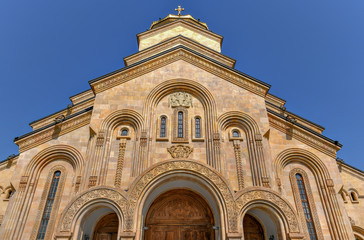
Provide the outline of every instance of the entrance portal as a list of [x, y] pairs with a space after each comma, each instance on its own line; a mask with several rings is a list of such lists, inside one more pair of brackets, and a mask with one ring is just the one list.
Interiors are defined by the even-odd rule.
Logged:
[[244, 235], [244, 240], [264, 240], [264, 233], [263, 229], [261, 225], [255, 218], [250, 215], [246, 214], [243, 221]]
[[118, 218], [116, 214], [115, 213], [111, 213], [101, 218], [98, 222], [95, 228], [95, 230], [93, 235], [95, 240], [117, 240], [118, 228]]
[[206, 201], [197, 194], [191, 191], [179, 189], [180, 190], [172, 190], [165, 193], [158, 197], [152, 204], [146, 216], [146, 220], [145, 225], [147, 228], [144, 240], [214, 240], [214, 233], [213, 226], [214, 222], [211, 210]]

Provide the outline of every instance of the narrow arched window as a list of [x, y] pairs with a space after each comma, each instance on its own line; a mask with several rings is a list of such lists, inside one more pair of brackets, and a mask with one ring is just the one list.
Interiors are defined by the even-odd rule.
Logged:
[[161, 117], [160, 133], [160, 137], [166, 137], [166, 117], [162, 116], [164, 117]]
[[49, 191], [45, 207], [41, 221], [40, 226], [38, 231], [37, 240], [43, 240], [45, 237], [46, 232], [47, 228], [50, 218], [52, 209], [56, 194], [61, 174], [61, 172], [60, 171], [56, 171], [53, 176], [52, 182]]
[[183, 112], [178, 112], [178, 138], [183, 138]]
[[128, 134], [128, 130], [126, 129], [122, 129], [121, 134], [121, 136], [127, 136]]
[[240, 137], [240, 132], [237, 130], [233, 130], [233, 134], [232, 132], [233, 137]]
[[198, 117], [196, 117], [195, 120], [195, 136], [196, 138], [200, 138], [201, 136], [201, 119]]
[[352, 201], [358, 201], [356, 194], [353, 192], [350, 193]]
[[318, 238], [317, 237], [310, 208], [304, 183], [304, 181], [302, 175], [298, 174], [296, 174], [296, 177], [299, 193], [304, 213], [309, 234], [311, 240], [315, 240]]

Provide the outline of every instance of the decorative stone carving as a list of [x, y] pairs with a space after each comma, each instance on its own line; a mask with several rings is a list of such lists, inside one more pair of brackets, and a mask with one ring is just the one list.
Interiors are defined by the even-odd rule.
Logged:
[[182, 145], [175, 145], [167, 149], [167, 151], [171, 154], [172, 158], [188, 158], [191, 153], [193, 152], [193, 148], [188, 146]]
[[116, 187], [120, 187], [121, 183], [122, 174], [124, 159], [126, 147], [126, 139], [122, 139], [119, 145], [119, 153], [117, 167], [115, 179], [115, 185]]
[[237, 173], [238, 179], [239, 190], [243, 189], [244, 187], [244, 181], [243, 177], [242, 162], [241, 158], [240, 141], [238, 140], [234, 140], [233, 143], [235, 156], [236, 162]]
[[190, 94], [183, 92], [174, 92], [176, 93], [172, 93], [169, 98], [169, 105], [172, 107], [192, 107], [192, 97]]
[[77, 193], [79, 190], [80, 185], [81, 181], [82, 176], [81, 178], [81, 176], [77, 176], [75, 184], [75, 192]]
[[89, 187], [92, 187], [96, 185], [97, 180], [97, 176], [90, 176], [89, 179]]
[[297, 233], [300, 232], [299, 228], [299, 224], [294, 210], [289, 204], [289, 203], [282, 199], [279, 195], [272, 191], [267, 189], [250, 189], [243, 193], [236, 201], [236, 203], [238, 208], [238, 212], [242, 212], [242, 209], [249, 205], [251, 202], [264, 200], [269, 202], [269, 204], [273, 204], [283, 212], [288, 224], [289, 230], [291, 232]]
[[114, 189], [108, 188], [97, 188], [86, 192], [78, 196], [77, 199], [73, 201], [71, 205], [66, 208], [65, 214], [61, 223], [61, 232], [71, 231], [72, 222], [75, 216], [82, 207], [88, 202], [99, 199], [106, 199], [110, 200], [114, 202], [121, 208], [123, 212], [126, 212], [127, 206], [127, 201], [123, 195]]
[[227, 211], [228, 227], [229, 232], [238, 232], [237, 215], [238, 211], [232, 194], [229, 187], [220, 175], [211, 169], [199, 163], [191, 161], [183, 160], [178, 160], [176, 161], [171, 161], [160, 164], [146, 172], [138, 181], [130, 191], [129, 199], [129, 209], [128, 218], [126, 221], [126, 226], [127, 231], [131, 231], [133, 227], [133, 224], [135, 213], [136, 208], [141, 194], [149, 183], [159, 176], [171, 171], [176, 170], [180, 171], [182, 170], [192, 172], [196, 174], [202, 175], [210, 180], [215, 186], [219, 191], [224, 199], [226, 206]]
[[28, 182], [29, 176], [22, 176], [20, 180], [19, 189], [19, 191], [24, 191]]

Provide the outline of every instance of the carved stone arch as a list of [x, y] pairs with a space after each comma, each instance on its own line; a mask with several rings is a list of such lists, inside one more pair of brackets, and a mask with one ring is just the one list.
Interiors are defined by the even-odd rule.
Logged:
[[275, 173], [276, 171], [277, 176], [281, 176], [283, 171], [284, 167], [290, 163], [294, 162], [298, 162], [306, 166], [317, 176], [321, 176], [325, 178], [325, 179], [329, 179], [330, 177], [328, 170], [324, 163], [314, 154], [307, 150], [298, 148], [290, 148], [285, 150], [278, 154], [274, 161]]
[[[252, 174], [252, 181], [254, 186], [259, 186], [270, 187], [270, 180], [267, 173], [264, 151], [263, 150], [262, 136], [260, 132], [259, 127], [257, 123], [252, 117], [245, 113], [240, 111], [231, 111], [223, 114], [217, 120], [220, 130], [223, 131], [232, 126], [241, 128], [245, 133], [247, 139], [246, 143], [249, 150], [249, 159], [250, 167]], [[239, 189], [243, 189], [242, 178], [241, 162], [240, 143], [239, 138], [231, 138], [239, 141], [233, 141], [235, 154], [236, 158], [237, 173], [239, 182]]]
[[217, 111], [217, 105], [214, 97], [210, 91], [206, 87], [195, 81], [187, 79], [172, 79], [163, 82], [158, 85], [150, 92], [145, 101], [143, 107], [143, 115], [146, 120], [144, 129], [153, 129], [153, 112], [159, 102], [166, 96], [174, 92], [182, 91], [191, 94], [200, 101], [205, 111], [204, 122], [205, 126], [204, 133], [205, 131], [207, 160], [208, 164], [218, 170], [221, 170], [220, 153], [220, 137], [216, 123]]
[[72, 236], [75, 227], [75, 223], [78, 219], [84, 212], [88, 208], [94, 204], [98, 204], [107, 203], [113, 206], [117, 211], [116, 213], [120, 219], [119, 219], [122, 223], [124, 229], [125, 221], [125, 213], [127, 212], [128, 206], [127, 198], [121, 192], [114, 188], [104, 186], [100, 186], [85, 191], [79, 194], [67, 205], [60, 218], [56, 233], [56, 237], [68, 236], [68, 237]]
[[245, 113], [240, 111], [231, 111], [223, 114], [218, 117], [218, 124], [220, 128], [221, 129], [225, 129], [230, 126], [233, 125], [238, 125], [242, 127], [246, 132], [254, 134], [260, 134], [260, 132], [259, 127], [257, 123], [252, 117]]
[[[183, 91], [191, 94], [195, 97], [201, 102], [204, 107], [209, 118], [215, 122], [216, 118], [217, 114], [216, 115], [217, 109], [216, 111], [217, 106], [216, 102], [213, 96], [209, 90], [198, 82], [186, 79], [173, 79], [164, 82], [156, 86], [149, 94], [146, 99], [144, 103], [143, 110], [143, 114], [145, 117], [145, 119], [148, 119], [149, 114], [154, 107], [166, 96], [171, 93], [179, 91]], [[212, 126], [215, 131], [216, 127], [215, 123]]]
[[50, 162], [59, 159], [66, 160], [72, 165], [74, 169], [76, 174], [80, 173], [82, 168], [84, 165], [84, 160], [82, 154], [75, 148], [71, 146], [67, 145], [54, 145], [43, 150], [33, 157], [33, 158], [26, 167], [24, 175], [29, 177], [34, 174], [38, 173], [42, 168]]
[[281, 152], [273, 161], [277, 182], [280, 183], [280, 177], [283, 176], [283, 170], [288, 164], [295, 163], [299, 163], [307, 167], [312, 172], [316, 182], [317, 187], [325, 213], [327, 217], [327, 222], [332, 239], [348, 239], [350, 238], [346, 228], [346, 224], [338, 202], [337, 195], [334, 186], [334, 182], [331, 178], [328, 170], [325, 164], [314, 154], [307, 150], [299, 148], [290, 148]]
[[362, 228], [358, 226], [352, 226], [353, 231], [355, 236], [361, 237], [359, 238], [360, 240], [364, 239], [364, 228]]
[[202, 179], [209, 184], [209, 188], [214, 191], [218, 200], [222, 205], [222, 210], [227, 220], [227, 228], [229, 232], [237, 232], [237, 217], [236, 206], [231, 189], [228, 183], [220, 173], [214, 169], [204, 164], [189, 160], [182, 159], [180, 160], [172, 160], [159, 163], [148, 169], [136, 179], [131, 186], [129, 192], [129, 209], [126, 229], [132, 232], [135, 227], [138, 209], [142, 207], [140, 204], [141, 200], [146, 194], [146, 193], [157, 180], [167, 175], [178, 173], [183, 173], [192, 175]]
[[276, 212], [280, 217], [284, 224], [287, 229], [287, 234], [296, 234], [301, 233], [301, 227], [299, 223], [298, 218], [294, 209], [288, 201], [284, 199], [276, 192], [270, 189], [266, 188], [261, 188], [251, 187], [240, 191], [236, 193], [235, 197], [237, 206], [237, 210], [239, 213], [239, 222], [242, 222], [243, 215], [254, 205], [261, 205]]
[[137, 112], [133, 110], [129, 109], [121, 109], [123, 110], [118, 110], [113, 112], [106, 117], [101, 124], [100, 129], [101, 132], [105, 132], [112, 130], [117, 125], [121, 122], [127, 122], [137, 130], [142, 128], [144, 121], [143, 117]]

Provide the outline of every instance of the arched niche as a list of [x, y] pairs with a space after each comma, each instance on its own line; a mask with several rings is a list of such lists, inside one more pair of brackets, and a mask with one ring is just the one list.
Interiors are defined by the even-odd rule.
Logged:
[[250, 187], [236, 193], [236, 203], [239, 210], [239, 231], [244, 235], [243, 219], [246, 214], [250, 214], [260, 221], [265, 230], [267, 240], [272, 234], [277, 239], [303, 239], [303, 235], [301, 229], [301, 227], [294, 209], [287, 200], [283, 199], [279, 194], [268, 188], [264, 188]]
[[[131, 225], [126, 228], [135, 229], [142, 229], [146, 214], [153, 201], [161, 194], [172, 189], [186, 189], [198, 193], [208, 204], [212, 211], [217, 232], [215, 236], [223, 236], [229, 231], [236, 229], [235, 206], [233, 196], [227, 183], [221, 175], [215, 170], [201, 163], [183, 159], [181, 160], [167, 161], [156, 165], [147, 170], [134, 182], [129, 191], [129, 207], [131, 220], [127, 221]], [[138, 238], [142, 237], [143, 233], [141, 230], [136, 236]]]
[[57, 230], [56, 239], [62, 239], [67, 236], [70, 239], [79, 239], [78, 237], [82, 236], [83, 232], [90, 234], [92, 227], [95, 223], [90, 216], [94, 215], [96, 217], [111, 212], [113, 212], [117, 214], [119, 222], [119, 236], [122, 232], [125, 224], [125, 215], [127, 212], [127, 208], [128, 204], [125, 196], [117, 190], [109, 187], [102, 186], [100, 187], [96, 187], [79, 194], [67, 205], [61, 216]]

